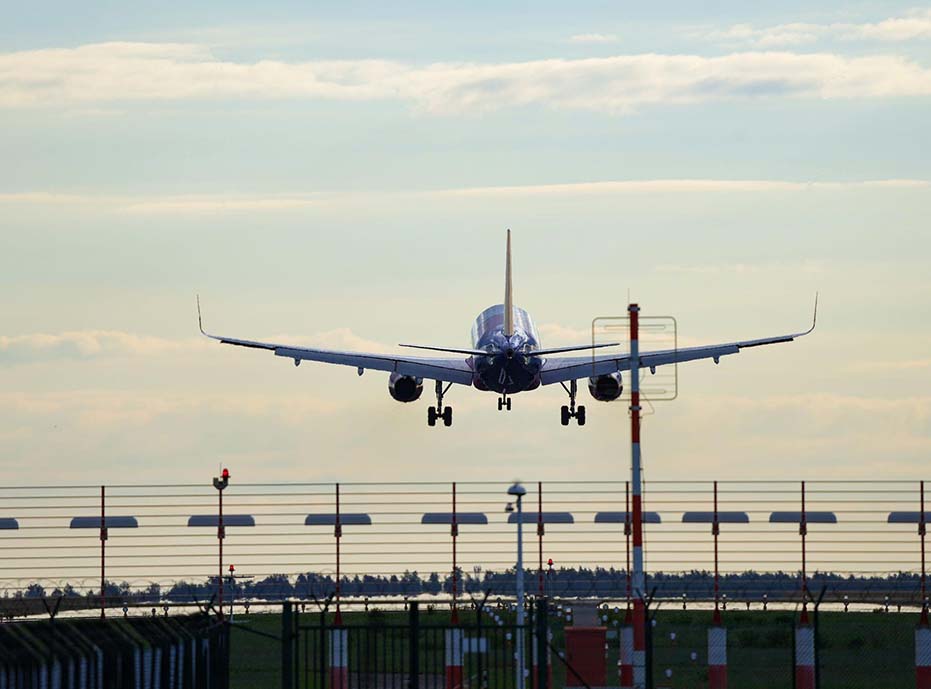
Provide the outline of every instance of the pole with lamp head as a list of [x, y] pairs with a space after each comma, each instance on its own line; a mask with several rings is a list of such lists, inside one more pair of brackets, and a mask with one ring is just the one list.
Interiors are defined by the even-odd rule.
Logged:
[[522, 543], [522, 498], [526, 494], [526, 490], [518, 481], [507, 489], [508, 495], [516, 497], [517, 525], [517, 552], [516, 575], [516, 613], [517, 619], [516, 642], [516, 654], [517, 666], [516, 689], [524, 689], [525, 684], [524, 667], [524, 595]]

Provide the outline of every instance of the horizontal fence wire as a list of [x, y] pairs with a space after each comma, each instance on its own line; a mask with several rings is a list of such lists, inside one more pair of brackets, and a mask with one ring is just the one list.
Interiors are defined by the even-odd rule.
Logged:
[[[101, 593], [101, 564], [109, 604], [202, 601], [215, 595], [220, 568], [217, 530], [218, 490], [208, 484], [116, 485], [102, 486], [5, 486], [0, 493], [0, 596], [15, 600], [46, 596], [87, 597]], [[828, 600], [885, 604], [920, 605], [922, 561], [918, 523], [889, 523], [890, 514], [920, 512], [920, 482], [916, 481], [807, 481], [805, 485], [807, 588], [825, 587]], [[335, 527], [336, 483], [279, 483], [239, 484], [232, 480], [223, 493], [224, 533], [222, 570], [227, 591], [243, 599], [324, 598], [334, 593], [337, 567]], [[453, 513], [452, 483], [339, 483], [341, 525], [339, 568], [342, 596], [448, 596], [453, 589], [451, 525], [420, 523], [425, 513]], [[627, 591], [627, 539], [623, 522], [627, 485], [624, 481], [527, 482], [521, 509], [530, 514], [523, 526], [527, 592], [553, 596], [625, 599]], [[801, 481], [719, 481], [718, 512], [743, 512], [749, 523], [721, 523], [718, 548], [722, 593], [745, 603], [800, 600], [802, 547], [799, 523], [770, 523], [772, 512], [801, 512]], [[644, 488], [644, 510], [660, 515], [643, 526], [648, 587], [658, 599], [706, 601], [712, 597], [713, 543], [710, 523], [683, 523], [683, 513], [713, 511], [712, 481], [650, 481]], [[456, 514], [482, 513], [486, 524], [459, 523], [456, 541], [457, 591], [465, 595], [515, 595], [516, 532], [506, 482], [457, 482]], [[535, 514], [569, 513], [572, 523], [545, 523], [540, 537]], [[110, 525], [101, 551], [101, 505]], [[832, 512], [837, 523], [820, 523], [814, 513]], [[137, 527], [121, 529], [118, 518], [132, 517]], [[188, 526], [193, 516], [205, 517], [207, 526]], [[84, 518], [85, 528], [73, 528], [73, 519]], [[309, 515], [317, 516], [318, 525], [304, 524]], [[355, 523], [361, 513], [372, 523]], [[253, 526], [238, 526], [247, 515]]]

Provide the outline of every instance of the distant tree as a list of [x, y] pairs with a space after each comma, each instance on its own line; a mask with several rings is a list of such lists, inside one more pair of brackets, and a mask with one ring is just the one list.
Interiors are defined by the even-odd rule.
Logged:
[[44, 587], [37, 583], [33, 583], [28, 586], [23, 594], [25, 598], [44, 598], [46, 594]]

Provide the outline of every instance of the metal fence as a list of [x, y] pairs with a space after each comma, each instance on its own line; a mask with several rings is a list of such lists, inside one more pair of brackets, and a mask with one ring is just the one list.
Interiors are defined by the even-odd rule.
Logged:
[[322, 611], [305, 615], [289, 603], [283, 604], [281, 689], [324, 689], [329, 686], [365, 689], [446, 689], [450, 687], [483, 687], [487, 689], [526, 687], [548, 688], [550, 679], [544, 664], [541, 671], [547, 677], [539, 677], [533, 661], [542, 650], [545, 657], [552, 636], [542, 632], [549, 629], [546, 603], [528, 606], [528, 621], [519, 625], [511, 614], [498, 609], [477, 607], [453, 621], [446, 610], [422, 609], [417, 602], [411, 602], [404, 611], [389, 613], [378, 609], [337, 618]]
[[[246, 660], [233, 652], [233, 686], [279, 686], [288, 689], [334, 686], [349, 689], [472, 687], [484, 689], [513, 689], [517, 683], [517, 640], [523, 631], [526, 688], [620, 686], [620, 630], [626, 619], [624, 608], [599, 607], [595, 626], [581, 629], [598, 642], [581, 647], [568, 641], [581, 609], [551, 601], [541, 614], [540, 601], [528, 601], [526, 625], [517, 625], [512, 604], [471, 599], [461, 607], [457, 623], [451, 621], [448, 599], [438, 606], [408, 602], [406, 608], [354, 602], [345, 607], [340, 624], [335, 621], [332, 604], [286, 602], [284, 615], [250, 615], [233, 625], [233, 648], [250, 649]], [[824, 689], [906, 688], [915, 686], [915, 640], [917, 614], [811, 610], [815, 634], [815, 686]], [[727, 629], [727, 674], [730, 685], [753, 689], [795, 689], [795, 635], [800, 616], [794, 610], [728, 610], [721, 620]], [[678, 608], [653, 602], [648, 610], [648, 687], [678, 689], [709, 686], [708, 630], [712, 623], [711, 611]], [[456, 678], [449, 677], [451, 629], [459, 631], [461, 647]]]
[[[150, 614], [151, 608], [216, 598], [222, 581], [225, 604], [328, 596], [339, 586], [342, 597], [423, 596], [492, 591], [493, 596], [514, 596], [515, 522], [505, 508], [507, 483], [237, 484], [234, 479], [223, 493], [223, 529], [219, 529], [218, 493], [207, 480], [200, 485], [31, 486], [0, 488], [0, 609], [4, 617], [46, 613], [50, 599], [61, 597], [59, 612], [126, 606], [129, 614]], [[919, 606], [922, 600], [923, 514], [919, 482], [808, 481], [805, 486], [806, 535], [800, 536], [801, 482], [718, 482], [718, 511], [746, 514], [745, 523], [719, 523], [718, 550], [721, 602], [754, 610], [801, 599], [803, 580], [812, 591], [827, 586], [825, 605]], [[555, 598], [589, 597], [624, 601], [627, 591], [626, 483], [606, 481], [525, 483], [525, 562], [529, 573], [527, 592]], [[713, 599], [714, 547], [709, 521], [684, 521], [685, 514], [712, 511], [712, 481], [647, 482], [645, 488], [645, 550], [648, 587], [657, 599], [695, 604]], [[800, 577], [805, 541], [805, 578]]]
[[112, 687], [173, 687], [177, 689], [224, 689], [229, 686], [228, 667], [228, 627], [210, 616], [202, 615], [180, 616], [144, 617], [111, 621], [86, 619], [76, 620], [52, 620], [0, 625], [0, 685], [6, 689], [61, 689], [67, 687], [107, 688]]

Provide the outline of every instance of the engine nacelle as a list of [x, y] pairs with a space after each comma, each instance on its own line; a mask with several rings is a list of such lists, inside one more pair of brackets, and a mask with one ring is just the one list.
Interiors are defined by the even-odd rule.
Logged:
[[594, 377], [590, 377], [588, 383], [589, 391], [593, 398], [599, 401], [608, 402], [616, 400], [620, 397], [623, 391], [623, 387], [620, 372], [616, 372], [611, 374]]
[[423, 391], [423, 379], [396, 373], [392, 373], [389, 378], [388, 389], [391, 396], [394, 400], [404, 403], [413, 402], [420, 398]]

